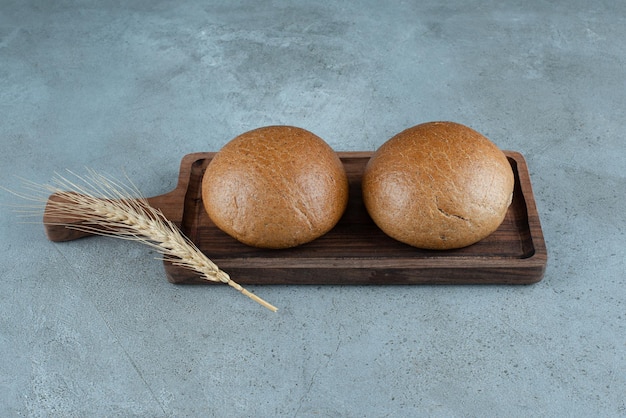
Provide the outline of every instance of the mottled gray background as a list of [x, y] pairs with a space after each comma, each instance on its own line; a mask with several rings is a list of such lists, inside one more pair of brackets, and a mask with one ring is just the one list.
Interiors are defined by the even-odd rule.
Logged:
[[249, 129], [271, 124], [292, 124], [316, 132], [337, 150], [373, 150], [397, 132], [420, 122], [449, 119], [478, 129], [502, 148], [521, 152], [527, 158], [550, 258], [544, 281], [526, 287], [486, 286], [345, 287], [250, 286], [255, 292], [281, 308], [275, 315], [226, 287], [188, 287], [169, 285], [154, 251], [136, 244], [98, 237], [59, 245], [46, 240], [41, 223], [22, 223], [7, 205], [21, 201], [0, 191], [0, 416], [210, 416], [371, 417], [396, 416], [626, 416], [625, 190], [626, 182], [626, 5], [619, 1], [479, 1], [361, 2], [43, 1], [0, 1], [0, 177], [2, 186], [21, 191], [19, 176], [46, 184], [54, 171], [85, 169], [127, 174], [148, 197], [167, 192], [175, 187], [180, 159], [189, 152], [216, 151], [231, 138]]

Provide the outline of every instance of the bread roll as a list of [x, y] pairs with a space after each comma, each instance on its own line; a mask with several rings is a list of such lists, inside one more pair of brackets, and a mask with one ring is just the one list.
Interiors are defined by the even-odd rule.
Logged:
[[451, 122], [431, 122], [415, 126], [396, 135], [381, 146], [367, 164], [362, 181], [363, 199], [368, 212], [376, 224], [388, 235], [406, 244], [425, 249], [448, 249], [464, 247], [477, 242], [494, 232], [503, 221], [512, 199], [514, 176], [508, 159], [496, 145], [479, 133], [463, 125]]
[[328, 144], [312, 133], [300, 128], [287, 126], [269, 126], [246, 132], [227, 143], [214, 157], [204, 173], [202, 184], [203, 203], [210, 219], [223, 231], [246, 245], [265, 248], [288, 248], [309, 242], [325, 234], [338, 222], [346, 208], [348, 197], [348, 180], [343, 166], [337, 155]]

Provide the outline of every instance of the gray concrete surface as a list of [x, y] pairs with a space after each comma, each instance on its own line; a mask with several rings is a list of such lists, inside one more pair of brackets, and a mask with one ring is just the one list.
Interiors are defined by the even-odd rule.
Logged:
[[153, 251], [136, 244], [101, 237], [57, 245], [46, 240], [39, 219], [24, 223], [7, 205], [24, 202], [0, 192], [0, 417], [150, 416], [293, 417], [626, 416], [625, 192], [626, 188], [626, 3], [574, 1], [327, 2], [0, 1], [0, 177], [3, 187], [22, 190], [18, 176], [46, 184], [54, 171], [92, 169], [116, 173], [123, 169], [146, 195], [162, 194], [175, 186], [180, 158], [189, 152], [218, 150], [227, 140], [247, 130], [269, 124], [292, 124], [315, 132], [338, 150], [373, 150], [398, 131], [418, 123], [435, 120], [453, 120], [476, 128], [503, 148], [522, 152], [528, 161], [550, 258], [544, 280], [533, 286], [317, 287], [251, 286], [252, 290], [281, 308], [272, 314], [227, 287], [182, 287], [169, 284]]

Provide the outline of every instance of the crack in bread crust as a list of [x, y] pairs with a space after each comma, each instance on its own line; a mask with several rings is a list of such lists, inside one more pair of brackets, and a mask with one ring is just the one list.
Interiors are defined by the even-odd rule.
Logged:
[[441, 208], [442, 207], [437, 206], [437, 210], [442, 214], [447, 217], [461, 220], [467, 222], [469, 222], [469, 219], [457, 214], [450, 213]]

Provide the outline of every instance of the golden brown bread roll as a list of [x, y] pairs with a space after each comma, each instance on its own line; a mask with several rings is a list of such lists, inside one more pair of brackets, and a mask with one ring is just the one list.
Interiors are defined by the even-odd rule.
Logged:
[[301, 128], [286, 126], [269, 126], [246, 132], [227, 143], [214, 157], [204, 173], [202, 184], [203, 203], [210, 218], [220, 229], [241, 242], [252, 246], [266, 248], [288, 248], [314, 240], [332, 229], [346, 209], [348, 197], [348, 180], [343, 166], [337, 155], [327, 143], [312, 133]]
[[477, 242], [494, 232], [503, 221], [512, 199], [514, 177], [511, 166], [503, 152], [483, 135], [463, 125], [451, 122], [431, 122], [415, 126], [396, 135], [381, 146], [367, 164], [362, 181], [363, 199], [368, 212], [376, 224], [388, 235], [406, 244], [425, 249], [448, 249], [464, 247]]

